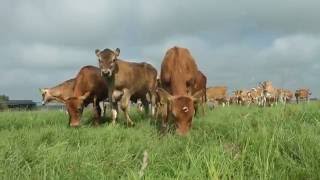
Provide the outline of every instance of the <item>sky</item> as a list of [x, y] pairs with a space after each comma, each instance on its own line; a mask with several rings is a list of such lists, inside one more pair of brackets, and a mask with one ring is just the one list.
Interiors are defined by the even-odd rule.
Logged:
[[0, 94], [9, 95], [10, 99], [31, 99], [39, 102], [41, 98], [38, 88], [43, 87], [52, 87], [68, 79], [75, 77], [82, 66], [89, 65], [98, 65], [94, 49], [121, 48], [120, 58], [131, 61], [150, 63], [159, 69], [165, 53], [170, 47], [177, 46], [188, 48], [195, 59], [199, 68], [207, 77], [209, 86], [226, 85], [230, 90], [255, 87], [259, 81], [271, 80], [274, 86], [294, 90], [301, 87], [307, 87], [311, 89], [313, 97], [320, 97], [320, 84], [318, 80], [320, 76], [320, 25], [319, 0], [201, 0], [151, 0], [30, 0], [0, 0]]

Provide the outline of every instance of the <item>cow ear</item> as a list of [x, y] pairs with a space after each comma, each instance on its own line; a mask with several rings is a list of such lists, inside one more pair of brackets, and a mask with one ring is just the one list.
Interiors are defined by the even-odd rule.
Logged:
[[114, 52], [117, 58], [120, 54], [120, 50], [121, 49], [117, 48], [116, 49]]
[[47, 88], [39, 88], [40, 93], [43, 94], [47, 92], [48, 91]]
[[163, 100], [171, 102], [173, 100], [173, 96], [167, 92], [167, 91], [162, 88], [157, 88], [156, 92], [159, 94], [160, 98], [161, 99], [165, 99]]
[[194, 94], [192, 97], [192, 99], [194, 103], [198, 103], [201, 102], [201, 98], [203, 97], [205, 92], [203, 91], [205, 90], [200, 90], [195, 93]]
[[78, 98], [81, 100], [85, 100], [87, 97], [88, 99], [88, 97], [90, 94], [90, 92], [86, 92], [86, 93]]
[[99, 58], [100, 51], [101, 50], [97, 49], [95, 51], [96, 56], [98, 56]]

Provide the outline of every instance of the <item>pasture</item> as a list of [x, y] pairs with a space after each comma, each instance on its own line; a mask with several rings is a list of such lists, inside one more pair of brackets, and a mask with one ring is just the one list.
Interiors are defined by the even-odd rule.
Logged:
[[134, 127], [127, 128], [124, 123], [124, 118], [122, 112], [117, 125], [113, 126], [106, 123], [97, 128], [90, 125], [91, 111], [85, 111], [80, 128], [67, 128], [68, 118], [63, 111], [0, 112], [0, 179], [141, 179], [246, 179], [320, 179], [320, 102], [313, 102], [309, 104], [303, 103], [298, 105], [294, 104], [266, 108], [233, 106], [225, 108], [219, 107], [211, 111], [207, 110], [207, 114], [204, 118], [199, 116], [194, 119], [192, 129], [186, 137], [181, 137], [171, 133], [162, 136], [159, 132], [155, 123], [143, 115], [136, 112], [129, 112], [136, 124]]

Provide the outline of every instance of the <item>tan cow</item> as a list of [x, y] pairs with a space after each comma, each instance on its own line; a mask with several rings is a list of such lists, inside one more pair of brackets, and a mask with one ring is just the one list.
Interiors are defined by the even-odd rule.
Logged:
[[166, 110], [163, 111], [162, 118], [162, 130], [166, 130], [169, 120], [169, 116], [171, 116], [174, 122], [176, 128], [176, 132], [180, 135], [184, 135], [187, 134], [191, 127], [194, 114], [195, 113], [194, 104], [200, 101], [200, 96], [203, 95], [203, 91], [198, 92], [191, 95], [195, 86], [196, 78], [198, 71], [197, 65], [189, 50], [185, 48], [177, 47], [173, 47], [166, 52], [165, 56], [161, 65], [161, 72], [160, 76], [161, 84], [162, 88], [158, 88], [158, 93], [160, 97], [161, 101], [165, 106]]
[[261, 83], [261, 85], [263, 89], [264, 98], [266, 99], [266, 104], [265, 102], [264, 106], [268, 105], [266, 106], [272, 106], [273, 104], [277, 104], [279, 95], [279, 91], [275, 88], [272, 86], [272, 82], [270, 81], [265, 81]]
[[41, 88], [39, 89], [42, 96], [42, 105], [44, 105], [52, 101], [56, 101], [59, 102], [64, 103], [64, 101], [67, 97], [71, 97], [73, 94], [73, 90], [75, 82], [75, 79], [73, 78], [58, 84], [58, 85], [51, 88]]
[[[145, 109], [148, 114], [150, 101], [153, 109], [155, 103], [150, 100], [154, 98], [149, 98], [149, 102], [147, 97], [153, 97], [155, 93], [157, 72], [155, 68], [151, 65], [147, 63], [141, 63], [129, 62], [119, 59], [120, 49], [118, 48], [115, 50], [105, 49], [101, 51], [97, 49], [95, 52], [99, 62], [99, 66], [101, 70], [101, 74], [109, 84], [108, 93], [108, 97], [112, 103], [112, 123], [115, 124], [118, 112], [117, 111], [117, 102], [120, 101], [120, 106], [124, 113], [128, 124], [133, 125], [133, 122], [129, 116], [128, 107], [131, 96], [135, 96], [135, 100], [140, 98]], [[116, 94], [121, 94], [121, 97], [117, 97]]]
[[297, 104], [302, 100], [304, 100], [308, 102], [309, 102], [309, 96], [313, 93], [311, 93], [310, 89], [305, 88], [301, 88], [297, 90], [296, 89], [295, 94]]
[[212, 103], [218, 102], [218, 104], [222, 104], [222, 106], [226, 106], [224, 105], [228, 103], [227, 87], [225, 86], [213, 86], [215, 87], [211, 87], [207, 88], [206, 93], [208, 101]]
[[277, 98], [278, 102], [279, 102], [283, 104], [287, 104], [286, 103], [290, 102], [293, 97], [293, 93], [289, 90], [281, 88], [275, 90], [277, 90]]
[[291, 101], [293, 97], [293, 92], [287, 89], [283, 89], [284, 96], [285, 98], [285, 102], [287, 103]]

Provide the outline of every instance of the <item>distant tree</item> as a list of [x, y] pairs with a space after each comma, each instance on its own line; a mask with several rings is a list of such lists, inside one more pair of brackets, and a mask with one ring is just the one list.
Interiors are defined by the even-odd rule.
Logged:
[[4, 101], [9, 101], [9, 96], [4, 95], [0, 95], [0, 102], [1, 100]]
[[0, 110], [3, 110], [8, 108], [7, 103], [8, 100], [9, 102], [9, 96], [4, 95], [0, 95]]

